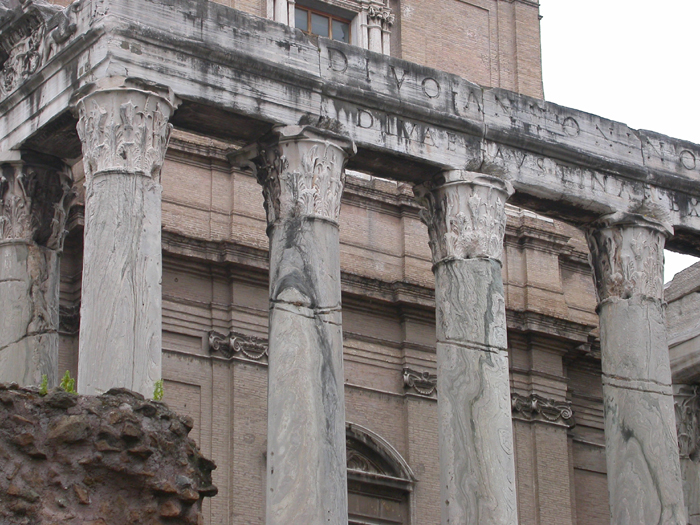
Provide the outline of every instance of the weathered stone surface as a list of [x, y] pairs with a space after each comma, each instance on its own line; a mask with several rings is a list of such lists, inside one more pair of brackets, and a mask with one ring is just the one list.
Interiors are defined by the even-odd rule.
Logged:
[[1, 159], [0, 186], [0, 301], [3, 305], [3, 314], [0, 318], [0, 381], [17, 381], [21, 385], [39, 385], [43, 374], [47, 376], [49, 385], [56, 386], [58, 377], [58, 325], [59, 267], [67, 213], [71, 200], [70, 190], [72, 179], [68, 168], [58, 168], [38, 162], [23, 162], [19, 154], [5, 153]]
[[671, 377], [662, 294], [663, 250], [667, 228], [662, 224], [643, 217], [615, 216], [603, 218], [596, 229], [589, 231], [588, 238], [598, 293], [603, 383], [607, 469], [612, 523], [661, 523], [686, 524], [686, 513], [683, 497], [671, 382]]
[[270, 291], [266, 524], [285, 525], [291, 523], [347, 523], [347, 478], [346, 471], [343, 348], [341, 320], [339, 243], [338, 222], [344, 179], [344, 165], [355, 149], [351, 141], [311, 128], [289, 127], [276, 130], [273, 137], [261, 144], [258, 176], [265, 197], [270, 245]]
[[428, 226], [435, 273], [440, 473], [442, 524], [517, 524], [515, 472], [506, 332], [505, 304], [500, 261], [505, 230], [505, 203], [512, 189], [501, 180], [468, 172], [453, 171], [445, 173], [434, 183], [413, 190], [426, 208], [422, 217]]
[[683, 483], [683, 492], [688, 521], [690, 525], [700, 525], [700, 405], [700, 398], [697, 385], [674, 385], [674, 399], [680, 463]]
[[[99, 397], [79, 396], [55, 390], [42, 398], [36, 390], [0, 384], [4, 399], [0, 406], [0, 504], [0, 522], [7, 525], [33, 525], [61, 523], [116, 525], [161, 523], [159, 517], [168, 518], [168, 523], [199, 525], [203, 498], [217, 494], [211, 479], [211, 471], [215, 466], [201, 455], [194, 441], [187, 437], [186, 422], [162, 403], [147, 401], [126, 390], [110, 392]], [[108, 448], [99, 445], [106, 442], [112, 443]], [[72, 403], [59, 402], [69, 397]]]
[[161, 376], [161, 197], [160, 172], [171, 128], [167, 121], [172, 112], [174, 99], [166, 93], [157, 93], [127, 87], [96, 91], [77, 102], [78, 132], [82, 140], [86, 173], [86, 198], [84, 256], [81, 304], [80, 349], [77, 388], [82, 393], [101, 393], [114, 386], [127, 387], [149, 396], [153, 393], [154, 384]]
[[[700, 148], [693, 144], [649, 132], [630, 129], [623, 124], [500, 89], [485, 89], [445, 73], [330, 40], [311, 38], [280, 24], [256, 18], [206, 0], [135, 3], [123, 0], [67, 11], [60, 16], [71, 20], [70, 31], [61, 32], [60, 53], [48, 55], [33, 75], [25, 76], [23, 85], [6, 95], [7, 118], [0, 121], [0, 145], [4, 150], [28, 140], [40, 126], [59, 117], [72, 93], [96, 78], [126, 74], [171, 86], [189, 105], [189, 117], [177, 123], [228, 137], [250, 138], [272, 124], [298, 123], [304, 118], [335, 120], [361, 148], [354, 162], [360, 168], [420, 183], [440, 168], [467, 168], [505, 177], [513, 183], [518, 201], [557, 213], [575, 222], [593, 220], [596, 215], [618, 211], [633, 212], [650, 199], [669, 211], [671, 224], [700, 232], [700, 197], [693, 183], [700, 171]], [[42, 105], [27, 122], [29, 107], [23, 92], [33, 92]], [[250, 127], [227, 123], [220, 110], [233, 110]], [[182, 21], [193, 18], [201, 21], [197, 27]], [[700, 247], [690, 236], [682, 240]], [[406, 162], [391, 161], [400, 154]], [[55, 137], [62, 146], [68, 139]], [[8, 19], [8, 28], [18, 24]]]

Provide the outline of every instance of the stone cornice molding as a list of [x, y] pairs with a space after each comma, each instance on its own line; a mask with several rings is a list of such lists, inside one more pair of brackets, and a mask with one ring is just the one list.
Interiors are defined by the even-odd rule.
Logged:
[[235, 357], [243, 357], [258, 362], [267, 362], [268, 354], [268, 345], [267, 340], [231, 331], [227, 336], [211, 330], [208, 335], [209, 352], [212, 354], [218, 354], [228, 359]]
[[408, 391], [412, 390], [423, 396], [434, 397], [437, 393], [437, 375], [426, 371], [419, 372], [409, 368], [403, 368], [403, 377], [404, 389]]
[[74, 107], [78, 117], [77, 131], [82, 143], [83, 161], [87, 181], [98, 175], [114, 173], [125, 173], [150, 177], [160, 181], [160, 174], [172, 128], [168, 121], [178, 103], [171, 91], [157, 92], [131, 87], [121, 86], [95, 90], [79, 99]]
[[575, 421], [571, 402], [565, 401], [558, 401], [546, 398], [537, 394], [531, 394], [527, 397], [517, 393], [511, 393], [511, 401], [513, 418], [528, 421], [538, 421], [565, 426], [572, 429], [575, 425]]
[[664, 247], [666, 238], [672, 234], [672, 228], [668, 224], [641, 215], [625, 214], [612, 214], [602, 218], [588, 228], [586, 235], [590, 251], [590, 260], [594, 275], [599, 303], [614, 297], [625, 299], [638, 295], [662, 301], [663, 291]]
[[481, 258], [501, 259], [506, 225], [505, 203], [514, 190], [507, 181], [487, 175], [460, 170], [449, 170], [442, 173], [441, 180], [416, 186], [414, 192], [418, 201], [424, 208], [421, 219], [427, 226], [430, 238], [429, 242], [433, 256], [433, 263], [437, 264], [445, 260]]

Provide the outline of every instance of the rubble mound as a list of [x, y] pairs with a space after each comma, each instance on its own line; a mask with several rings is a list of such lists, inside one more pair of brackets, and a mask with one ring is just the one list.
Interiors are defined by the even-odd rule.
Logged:
[[40, 525], [67, 524], [93, 525], [160, 524], [203, 524], [201, 509], [203, 498], [215, 496], [217, 489], [212, 485], [211, 472], [215, 467], [213, 462], [203, 457], [194, 441], [188, 437], [193, 420], [178, 415], [161, 402], [146, 400], [140, 394], [124, 389], [113, 389], [101, 396], [82, 396], [55, 389], [42, 396], [37, 388], [21, 388], [15, 384], [0, 384], [0, 522], [4, 525]]

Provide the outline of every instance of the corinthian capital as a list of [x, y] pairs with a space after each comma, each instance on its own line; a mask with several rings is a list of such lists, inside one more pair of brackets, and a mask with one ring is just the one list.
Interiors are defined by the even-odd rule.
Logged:
[[423, 207], [421, 218], [428, 228], [434, 264], [444, 260], [482, 258], [501, 259], [506, 223], [505, 204], [513, 189], [509, 182], [490, 176], [461, 170], [443, 171], [442, 181], [422, 184], [414, 188], [417, 200]]
[[65, 222], [72, 195], [72, 175], [69, 168], [59, 163], [43, 162], [26, 162], [20, 159], [19, 151], [15, 156], [8, 152], [13, 158], [0, 159], [2, 166], [0, 173], [0, 241], [18, 241], [33, 242], [51, 249], [61, 249], [64, 236]]
[[82, 142], [83, 160], [87, 177], [91, 177], [99, 174], [124, 173], [159, 178], [172, 127], [168, 122], [174, 110], [175, 98], [172, 93], [161, 94], [134, 88], [113, 88], [98, 90], [79, 100], [76, 106], [79, 119], [77, 127], [78, 134]]
[[599, 302], [614, 296], [625, 299], [637, 294], [662, 300], [663, 292], [664, 247], [666, 237], [672, 233], [671, 227], [660, 222], [640, 215], [624, 214], [612, 214], [602, 218], [591, 226], [586, 233], [590, 252], [590, 262], [593, 269]]
[[306, 126], [289, 126], [277, 128], [271, 137], [261, 143], [258, 169], [257, 173], [259, 182], [263, 187], [268, 224], [272, 225], [279, 220], [285, 220], [293, 218], [317, 218], [338, 224], [342, 192], [345, 180], [344, 168], [348, 158], [356, 152], [355, 144], [350, 140], [330, 133]]

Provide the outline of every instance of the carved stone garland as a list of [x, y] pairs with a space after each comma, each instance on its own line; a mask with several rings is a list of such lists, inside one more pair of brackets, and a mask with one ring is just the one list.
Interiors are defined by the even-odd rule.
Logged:
[[536, 394], [532, 394], [528, 396], [524, 396], [516, 393], [511, 393], [511, 400], [513, 413], [528, 421], [540, 420], [552, 423], [562, 423], [571, 429], [575, 426], [575, 422], [571, 403], [567, 401], [558, 401], [546, 398]]
[[232, 331], [226, 336], [212, 330], [207, 337], [211, 354], [220, 354], [224, 357], [229, 359], [235, 356], [242, 356], [255, 361], [265, 361], [268, 356], [268, 345], [266, 340]]
[[664, 255], [663, 250], [666, 236], [671, 233], [670, 227], [659, 222], [640, 216], [626, 216], [615, 214], [603, 218], [589, 229], [587, 236], [590, 253], [590, 261], [595, 273], [599, 302], [611, 297], [619, 297], [625, 299], [637, 294], [659, 299], [663, 296], [663, 273]]
[[404, 389], [413, 389], [419, 394], [425, 396], [432, 396], [436, 393], [437, 387], [437, 375], [429, 372], [421, 372], [413, 370], [409, 368], [404, 368], [403, 373]]
[[[430, 235], [430, 243], [434, 263], [449, 259], [491, 258], [500, 260], [502, 255], [503, 241], [506, 225], [505, 202], [514, 189], [508, 182], [494, 177], [458, 170], [444, 172], [444, 183], [439, 184], [427, 183], [413, 188], [418, 201], [424, 208], [421, 212], [421, 220], [427, 225]], [[462, 192], [450, 191], [449, 187], [456, 184], [462, 184], [465, 188]]]

